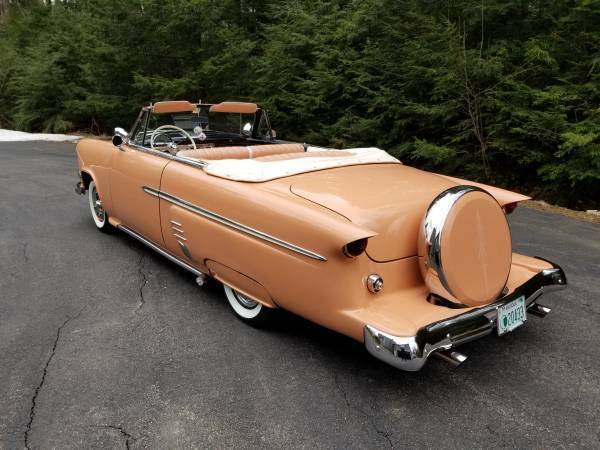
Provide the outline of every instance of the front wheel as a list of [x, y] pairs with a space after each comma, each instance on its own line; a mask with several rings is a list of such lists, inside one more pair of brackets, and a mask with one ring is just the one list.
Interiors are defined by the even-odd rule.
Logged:
[[109, 232], [114, 229], [108, 220], [108, 215], [104, 209], [100, 198], [98, 194], [95, 182], [91, 181], [88, 188], [88, 196], [91, 213], [95, 224], [97, 228], [101, 231], [105, 232]]
[[266, 307], [247, 296], [224, 284], [224, 290], [229, 303], [237, 317], [250, 325], [259, 327], [267, 324], [272, 314], [272, 310]]

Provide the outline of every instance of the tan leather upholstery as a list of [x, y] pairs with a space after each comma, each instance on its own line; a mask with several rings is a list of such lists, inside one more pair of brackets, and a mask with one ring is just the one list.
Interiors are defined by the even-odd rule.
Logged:
[[339, 157], [352, 156], [352, 153], [344, 151], [332, 150], [328, 151], [317, 151], [298, 153], [290, 153], [278, 154], [263, 156], [255, 158], [258, 161], [279, 161], [284, 160], [305, 158], [316, 157]]
[[248, 147], [250, 151], [250, 158], [254, 158], [272, 155], [292, 153], [303, 153], [305, 150], [303, 144], [272, 144], [270, 145], [260, 145]]
[[216, 104], [212, 105], [209, 110], [211, 112], [233, 113], [248, 114], [254, 114], [258, 109], [257, 105], [253, 103], [239, 102], [223, 102]]
[[152, 112], [159, 114], [166, 113], [189, 112], [193, 112], [195, 108], [194, 105], [187, 101], [164, 101], [155, 103], [152, 108]]
[[245, 147], [241, 146], [221, 147], [205, 148], [193, 150], [183, 150], [177, 153], [178, 156], [196, 159], [207, 160], [236, 159], [245, 159], [262, 157], [270, 155], [274, 155], [296, 153], [304, 153], [304, 146], [301, 144], [273, 144], [271, 145], [262, 145]]
[[232, 159], [247, 159], [249, 154], [247, 148], [242, 146], [232, 146], [230, 147], [219, 147], [205, 148], [193, 150], [183, 150], [178, 152], [177, 155], [178, 156], [196, 159], [207, 160]]

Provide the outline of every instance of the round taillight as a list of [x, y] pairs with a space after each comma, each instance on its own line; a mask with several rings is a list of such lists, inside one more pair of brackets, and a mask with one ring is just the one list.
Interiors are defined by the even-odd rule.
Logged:
[[356, 257], [365, 252], [367, 245], [367, 239], [363, 238], [349, 243], [345, 245], [342, 249], [343, 254], [347, 257], [352, 258]]

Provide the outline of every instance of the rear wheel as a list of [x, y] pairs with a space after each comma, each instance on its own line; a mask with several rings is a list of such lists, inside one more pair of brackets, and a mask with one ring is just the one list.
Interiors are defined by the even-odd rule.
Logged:
[[91, 181], [88, 188], [88, 198], [92, 217], [96, 226], [100, 231], [107, 232], [111, 231], [115, 228], [110, 225], [108, 219], [108, 215], [104, 209], [100, 198], [98, 194], [95, 182]]
[[272, 314], [272, 310], [264, 306], [251, 298], [232, 288], [223, 284], [225, 293], [231, 307], [238, 318], [247, 323], [254, 326], [263, 326], [267, 324]]

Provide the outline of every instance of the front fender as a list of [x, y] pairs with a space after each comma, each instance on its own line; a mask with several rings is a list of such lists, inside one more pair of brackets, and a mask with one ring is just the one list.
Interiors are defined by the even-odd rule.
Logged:
[[112, 143], [93, 139], [83, 139], [76, 145], [76, 153], [78, 161], [79, 171], [87, 174], [94, 180], [99, 195], [103, 202], [105, 209], [110, 213], [112, 205], [110, 187], [110, 172], [112, 156], [115, 149]]

